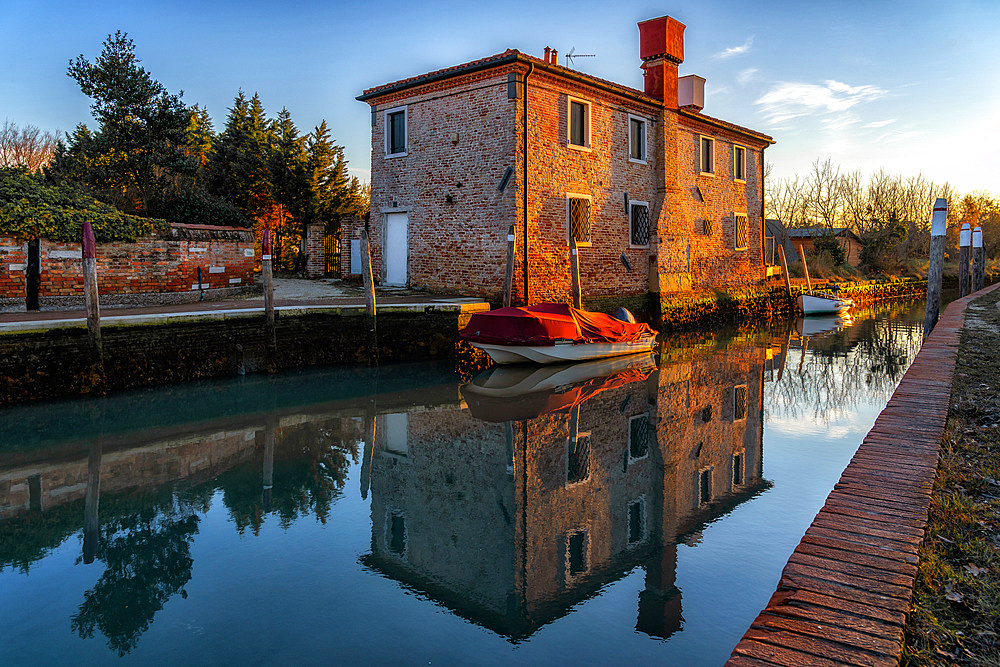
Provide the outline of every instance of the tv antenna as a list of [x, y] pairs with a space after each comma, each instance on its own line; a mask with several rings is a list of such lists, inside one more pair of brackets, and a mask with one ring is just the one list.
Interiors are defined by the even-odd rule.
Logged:
[[574, 59], [584, 57], [596, 57], [596, 54], [587, 54], [575, 53], [575, 46], [567, 53], [564, 55], [566, 66], [571, 67], [575, 65]]

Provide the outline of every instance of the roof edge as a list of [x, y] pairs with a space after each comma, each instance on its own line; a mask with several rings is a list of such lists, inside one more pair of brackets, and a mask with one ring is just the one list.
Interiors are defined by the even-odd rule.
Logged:
[[738, 133], [765, 143], [769, 145], [773, 145], [777, 142], [771, 136], [728, 122], [682, 108], [678, 111], [682, 116], [714, 126], [719, 128]]

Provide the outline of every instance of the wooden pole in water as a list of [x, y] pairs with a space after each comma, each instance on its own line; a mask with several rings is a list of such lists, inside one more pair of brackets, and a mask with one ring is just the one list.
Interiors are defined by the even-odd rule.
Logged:
[[972, 282], [972, 291], [975, 292], [985, 288], [985, 252], [983, 244], [983, 236], [981, 226], [976, 226], [972, 231], [972, 251], [973, 259]]
[[932, 213], [927, 295], [924, 325], [924, 333], [925, 337], [931, 333], [938, 320], [940, 307], [945, 240], [947, 225], [947, 202], [945, 198], [938, 198], [935, 202]]
[[513, 284], [514, 259], [515, 245], [515, 225], [510, 225], [508, 230], [507, 239], [507, 253], [503, 302], [503, 307], [509, 307], [511, 304]]
[[570, 260], [572, 293], [573, 299], [573, 304], [576, 309], [582, 309], [582, 299], [580, 278], [579, 271], [578, 247], [575, 239], [570, 239]]
[[376, 303], [371, 263], [369, 237], [367, 229], [363, 229], [361, 233], [362, 267], [362, 272], [366, 302], [366, 311], [367, 315], [373, 318], [376, 316]]
[[801, 244], [797, 246], [797, 250], [801, 260], [803, 267], [804, 276], [806, 280], [807, 289], [810, 294], [812, 294], [811, 282], [803, 246]]
[[970, 269], [969, 265], [971, 250], [971, 229], [969, 223], [963, 221], [960, 231], [959, 275], [960, 291], [960, 297], [964, 297], [970, 293], [971, 282]]
[[270, 512], [273, 496], [273, 469], [276, 432], [279, 426], [278, 416], [270, 412], [265, 418], [264, 441], [264, 454], [262, 470], [262, 492], [263, 508], [265, 512]]
[[787, 265], [786, 258], [784, 254], [782, 245], [778, 245], [779, 256], [781, 262], [782, 274], [786, 288], [789, 300], [791, 301], [793, 297]]
[[262, 235], [262, 250], [261, 265], [265, 291], [264, 295], [265, 307], [266, 326], [269, 337], [273, 340], [275, 327], [274, 304], [274, 292], [273, 283], [271, 230], [265, 228]]
[[[88, 458], [88, 480], [85, 496], [84, 519], [83, 561], [86, 565], [94, 562], [99, 547], [100, 537], [99, 510], [101, 465], [103, 444], [103, 434], [99, 434], [91, 443]], [[99, 424], [99, 428], [103, 428], [103, 424]]]
[[86, 221], [82, 224], [81, 236], [83, 281], [87, 315], [87, 324], [89, 341], [98, 361], [102, 361], [103, 356], [100, 321], [99, 294], [97, 280], [96, 257], [96, 243], [93, 231], [90, 223]]

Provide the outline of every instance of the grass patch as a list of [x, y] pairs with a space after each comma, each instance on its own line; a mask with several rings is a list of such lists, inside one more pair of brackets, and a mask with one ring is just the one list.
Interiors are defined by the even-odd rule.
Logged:
[[971, 302], [967, 311], [955, 373], [950, 411], [931, 505], [926, 537], [920, 552], [920, 562], [908, 624], [905, 628], [902, 665], [1000, 665], [1000, 353], [1000, 289]]

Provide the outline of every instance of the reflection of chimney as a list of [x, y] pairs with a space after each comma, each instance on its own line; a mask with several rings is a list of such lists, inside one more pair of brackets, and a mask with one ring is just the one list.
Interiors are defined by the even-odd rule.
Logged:
[[646, 570], [646, 588], [639, 594], [639, 607], [636, 630], [651, 636], [666, 639], [681, 629], [682, 621], [681, 591], [675, 587], [677, 544], [665, 544], [659, 557], [652, 559], [648, 564]]
[[644, 72], [644, 90], [647, 95], [662, 100], [668, 108], [677, 109], [677, 67], [683, 60], [683, 34], [685, 26], [674, 19], [666, 16], [639, 22], [640, 39], [640, 57], [643, 61], [642, 68]]

